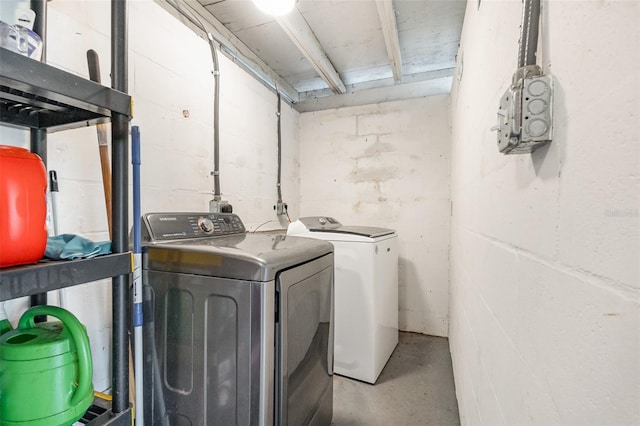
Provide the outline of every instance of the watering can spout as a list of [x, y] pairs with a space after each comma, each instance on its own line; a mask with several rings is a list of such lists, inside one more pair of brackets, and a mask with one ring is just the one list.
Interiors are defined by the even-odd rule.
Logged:
[[2, 335], [12, 330], [12, 327], [8, 319], [2, 319], [4, 320], [0, 320], [0, 335]]
[[5, 302], [0, 302], [0, 336], [12, 330], [12, 327], [9, 321], [5, 311], [4, 306]]

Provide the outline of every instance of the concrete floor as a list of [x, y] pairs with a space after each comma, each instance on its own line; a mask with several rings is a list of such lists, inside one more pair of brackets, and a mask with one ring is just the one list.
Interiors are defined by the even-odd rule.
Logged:
[[357, 425], [398, 425], [460, 425], [448, 340], [444, 338], [400, 332], [399, 343], [374, 386], [369, 384], [334, 374], [334, 389], [333, 426]]

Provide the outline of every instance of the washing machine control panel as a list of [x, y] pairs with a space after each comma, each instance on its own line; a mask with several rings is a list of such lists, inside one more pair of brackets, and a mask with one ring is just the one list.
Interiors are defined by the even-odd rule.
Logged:
[[228, 213], [150, 213], [143, 216], [144, 231], [143, 236], [146, 241], [170, 240], [225, 236], [237, 234], [244, 234], [246, 231], [242, 222], [237, 215]]
[[325, 216], [314, 216], [312, 217], [302, 217], [298, 219], [302, 222], [308, 230], [312, 231], [321, 230], [329, 230], [341, 228], [342, 224], [335, 219], [331, 217]]

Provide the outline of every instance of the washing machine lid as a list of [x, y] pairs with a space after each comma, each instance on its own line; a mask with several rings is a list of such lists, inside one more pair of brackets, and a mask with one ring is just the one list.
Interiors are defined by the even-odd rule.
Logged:
[[395, 231], [391, 229], [373, 227], [361, 226], [342, 226], [335, 229], [311, 229], [310, 232], [327, 232], [341, 234], [347, 234], [367, 237], [370, 238], [378, 238], [387, 235], [393, 234]]
[[[262, 282], [272, 281], [280, 271], [294, 267], [333, 253], [333, 245], [324, 241], [288, 236], [282, 231], [273, 231], [261, 233], [246, 233], [242, 224], [242, 232], [229, 230], [223, 231], [234, 233], [218, 236], [202, 235], [202, 231], [196, 231], [193, 225], [198, 223], [198, 219], [204, 217], [212, 218], [211, 213], [156, 213], [143, 215], [143, 223], [148, 227], [143, 244], [143, 269], [201, 275], [232, 279]], [[161, 222], [162, 233], [154, 232], [153, 225]], [[149, 236], [157, 234], [163, 235], [162, 239], [154, 239]], [[226, 214], [214, 214], [216, 218], [221, 218]]]
[[303, 225], [306, 230], [310, 232], [317, 232], [353, 235], [370, 238], [377, 238], [393, 234], [396, 232], [392, 229], [366, 226], [345, 226], [333, 218], [325, 216], [317, 216], [313, 217], [307, 217], [299, 218], [299, 222]]

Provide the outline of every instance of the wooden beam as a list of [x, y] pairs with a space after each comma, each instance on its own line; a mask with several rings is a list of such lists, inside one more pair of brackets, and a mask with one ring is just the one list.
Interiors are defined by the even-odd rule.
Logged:
[[429, 80], [413, 83], [374, 88], [359, 92], [342, 94], [310, 99], [306, 99], [293, 105], [293, 108], [300, 113], [339, 108], [365, 105], [400, 100], [439, 95], [447, 95], [450, 93], [453, 77], [445, 77], [437, 79]]
[[345, 93], [346, 89], [340, 77], [324, 51], [320, 43], [304, 18], [295, 7], [289, 14], [283, 16], [275, 17], [277, 22], [300, 51], [312, 65], [316, 71], [335, 93]]
[[[445, 68], [442, 69], [413, 74], [409, 74], [404, 76], [401, 84], [397, 84], [392, 77], [382, 79], [366, 81], [359, 83], [346, 85], [347, 94], [356, 94], [374, 89], [391, 88], [394, 86], [403, 86], [415, 83], [425, 82], [431, 80], [443, 81], [442, 79], [453, 77], [455, 72], [455, 68]], [[302, 92], [299, 92], [299, 102], [305, 102], [320, 98], [335, 96], [333, 92], [329, 89], [321, 89]], [[400, 93], [400, 91], [395, 91], [395, 93]]]
[[400, 82], [402, 78], [402, 64], [400, 46], [399, 42], [396, 18], [392, 0], [376, 0], [376, 4], [385, 42], [386, 47], [395, 82]]

